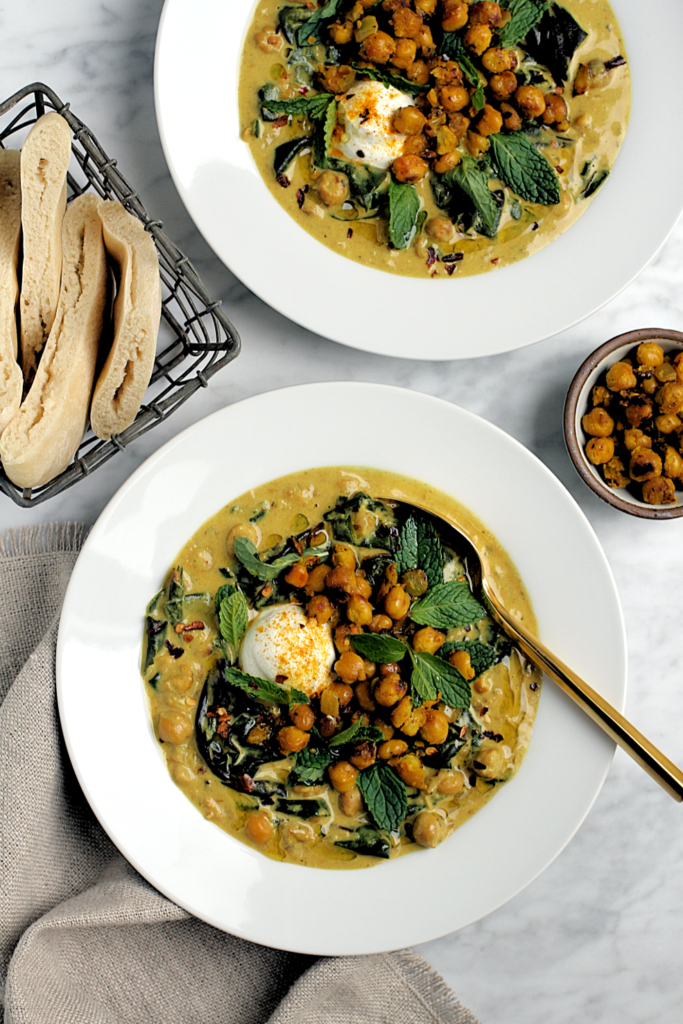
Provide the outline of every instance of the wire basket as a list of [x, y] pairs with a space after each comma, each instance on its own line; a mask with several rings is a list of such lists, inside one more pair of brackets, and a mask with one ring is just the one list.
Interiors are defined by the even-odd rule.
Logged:
[[[240, 353], [240, 340], [236, 330], [206, 290], [189, 260], [164, 233], [161, 222], [151, 218], [134, 190], [102, 148], [90, 129], [76, 117], [52, 90], [42, 83], [34, 83], [21, 89], [0, 105], [0, 119], [11, 112], [11, 119], [6, 125], [0, 122], [0, 145], [4, 146], [16, 136], [22, 137], [34, 122], [48, 110], [55, 110], [64, 117], [72, 131], [72, 163], [67, 178], [68, 201], [91, 189], [103, 198], [119, 200], [130, 213], [140, 219], [152, 237], [159, 257], [162, 292], [161, 324], [153, 373], [142, 405], [133, 423], [122, 433], [105, 441], [97, 438], [89, 429], [70, 466], [54, 479], [43, 486], [23, 490], [14, 486], [0, 467], [0, 490], [22, 507], [32, 507], [62, 492], [93, 472], [133, 441], [166, 419], [201, 387], [206, 387], [210, 378]], [[14, 138], [15, 149], [20, 138]]]

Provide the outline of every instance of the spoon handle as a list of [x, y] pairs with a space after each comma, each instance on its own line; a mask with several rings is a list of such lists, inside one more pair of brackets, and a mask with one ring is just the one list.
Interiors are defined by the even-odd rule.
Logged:
[[482, 587], [490, 603], [494, 618], [519, 645], [526, 655], [549, 675], [567, 694], [667, 792], [679, 802], [683, 801], [683, 772], [634, 727], [623, 715], [558, 658], [523, 626], [511, 618], [493, 591], [487, 580], [483, 578]]

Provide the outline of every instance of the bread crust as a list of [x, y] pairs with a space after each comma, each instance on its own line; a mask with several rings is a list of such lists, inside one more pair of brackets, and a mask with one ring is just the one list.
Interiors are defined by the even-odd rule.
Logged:
[[46, 343], [54, 321], [59, 297], [62, 258], [61, 243], [62, 223], [66, 206], [66, 176], [71, 154], [71, 132], [65, 119], [54, 111], [39, 118], [30, 131], [21, 152], [21, 168], [23, 251], [22, 287], [20, 299], [22, 367], [28, 386], [32, 382], [40, 355]]
[[111, 348], [95, 386], [91, 410], [91, 427], [98, 437], [105, 439], [120, 433], [133, 423], [141, 404], [153, 370], [161, 307], [161, 292], [158, 256], [152, 239], [139, 219], [132, 217], [119, 202], [106, 202], [99, 207], [106, 250], [119, 265], [120, 279], [114, 307], [114, 336]]
[[55, 319], [31, 388], [19, 411], [0, 437], [0, 455], [7, 477], [18, 486], [28, 488], [42, 485], [54, 478], [69, 465], [86, 430], [107, 292], [107, 270], [99, 210], [104, 200], [87, 193], [71, 202], [64, 218], [63, 237], [62, 285]]
[[16, 309], [18, 293], [17, 268], [18, 264], [21, 227], [20, 151], [0, 149], [0, 435], [18, 410], [21, 403], [23, 387], [23, 376], [17, 360], [17, 342]]

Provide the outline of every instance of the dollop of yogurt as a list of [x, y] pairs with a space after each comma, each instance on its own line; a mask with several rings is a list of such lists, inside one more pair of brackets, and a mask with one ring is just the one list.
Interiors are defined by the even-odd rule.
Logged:
[[278, 683], [287, 689], [296, 688], [312, 697], [321, 692], [332, 680], [331, 669], [335, 659], [335, 650], [329, 624], [318, 624], [315, 619], [308, 619], [301, 607], [293, 604], [280, 604], [264, 608], [250, 622], [242, 643], [241, 666], [246, 673]]
[[387, 169], [402, 152], [406, 136], [395, 130], [392, 123], [394, 116], [399, 109], [414, 105], [414, 98], [391, 86], [387, 86], [375, 81], [362, 81], [355, 84], [338, 102], [338, 114], [341, 131], [335, 138], [332, 154], [357, 164], [364, 164], [380, 169]]

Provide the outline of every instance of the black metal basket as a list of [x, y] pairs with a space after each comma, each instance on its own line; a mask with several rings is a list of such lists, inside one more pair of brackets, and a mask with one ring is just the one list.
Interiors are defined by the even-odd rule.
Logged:
[[67, 177], [68, 201], [90, 189], [103, 198], [119, 200], [129, 212], [140, 219], [153, 238], [159, 257], [162, 288], [162, 320], [153, 374], [142, 405], [134, 422], [122, 433], [105, 441], [88, 431], [69, 467], [48, 484], [31, 489], [16, 488], [0, 468], [0, 489], [21, 507], [32, 507], [63, 491], [91, 473], [137, 438], [168, 417], [218, 371], [239, 354], [240, 340], [236, 330], [207, 292], [189, 260], [163, 232], [161, 222], [152, 220], [134, 190], [116, 167], [116, 161], [109, 158], [89, 128], [73, 114], [54, 92], [42, 83], [34, 83], [21, 89], [0, 105], [0, 118], [12, 111], [11, 121], [0, 128], [0, 145], [6, 146], [7, 140], [27, 129], [48, 110], [55, 110], [65, 118], [72, 131], [72, 151], [79, 169]]

